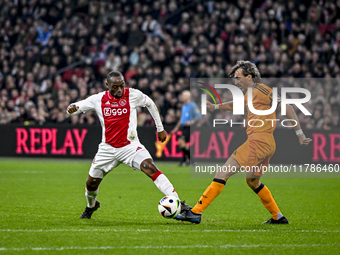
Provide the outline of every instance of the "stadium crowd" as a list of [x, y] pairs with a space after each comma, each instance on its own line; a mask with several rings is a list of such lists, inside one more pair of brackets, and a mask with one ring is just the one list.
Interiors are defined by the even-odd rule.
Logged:
[[[87, 0], [0, 0], [0, 123], [46, 124], [77, 123], [98, 124], [98, 119], [91, 113], [67, 117], [65, 108], [71, 103], [103, 90], [107, 73], [113, 69], [123, 72], [128, 86], [137, 88], [152, 98], [158, 106], [165, 124], [175, 124], [180, 116], [181, 103], [178, 97], [182, 91], [189, 88], [189, 78], [227, 77], [230, 70], [237, 60], [250, 60], [256, 64], [263, 78], [309, 78], [299, 83], [312, 92], [312, 99], [308, 105], [313, 117], [299, 115], [303, 128], [340, 128], [340, 86], [335, 79], [318, 79], [323, 78], [340, 78], [340, 1], [321, 0], [317, 1], [271, 1], [252, 1], [151, 0], [91, 1]], [[141, 109], [138, 119], [139, 125], [153, 125], [152, 117]], [[210, 125], [208, 119], [218, 114], [222, 118], [233, 118], [227, 113], [209, 112], [198, 125]]]

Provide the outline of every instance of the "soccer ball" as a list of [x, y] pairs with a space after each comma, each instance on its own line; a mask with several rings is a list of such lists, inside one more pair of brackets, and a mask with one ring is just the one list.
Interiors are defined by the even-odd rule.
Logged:
[[173, 196], [164, 196], [160, 201], [158, 205], [158, 209], [161, 215], [166, 218], [173, 218], [180, 213], [181, 209], [181, 204], [179, 199]]

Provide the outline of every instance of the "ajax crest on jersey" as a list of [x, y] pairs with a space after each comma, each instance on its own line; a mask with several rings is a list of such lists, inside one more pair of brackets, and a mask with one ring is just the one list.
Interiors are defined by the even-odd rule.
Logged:
[[173, 196], [164, 196], [160, 201], [158, 205], [158, 209], [161, 215], [166, 218], [173, 218], [180, 213], [181, 209], [181, 204], [179, 199]]
[[121, 99], [119, 102], [119, 103], [121, 106], [125, 106], [127, 103], [128, 102], [124, 99]]

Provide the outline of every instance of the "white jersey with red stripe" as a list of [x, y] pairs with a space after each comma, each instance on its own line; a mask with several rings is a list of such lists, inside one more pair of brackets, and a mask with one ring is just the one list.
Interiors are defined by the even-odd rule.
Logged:
[[123, 147], [134, 141], [139, 141], [137, 133], [137, 107], [147, 107], [156, 124], [157, 131], [160, 132], [164, 130], [157, 107], [151, 99], [140, 91], [132, 88], [124, 88], [124, 92], [121, 98], [116, 98], [111, 95], [109, 91], [102, 92], [91, 96], [84, 100], [73, 103], [80, 108], [73, 114], [76, 114], [92, 110], [95, 110], [99, 118], [102, 128], [102, 142], [109, 144], [114, 147]]

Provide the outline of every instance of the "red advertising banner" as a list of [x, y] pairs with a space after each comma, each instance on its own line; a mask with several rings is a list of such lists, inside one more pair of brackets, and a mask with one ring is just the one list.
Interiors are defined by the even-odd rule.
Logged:
[[[83, 155], [83, 142], [88, 130], [84, 128], [80, 129], [76, 128], [68, 129], [61, 139], [64, 140], [63, 145], [59, 148], [57, 147], [58, 135], [58, 128], [31, 128], [27, 129], [23, 128], [16, 128], [16, 154], [42, 154], [61, 155], [65, 155], [69, 153], [71, 155]], [[48, 150], [46, 146], [50, 145]]]
[[[0, 138], [0, 156], [4, 157], [8, 156], [15, 157], [46, 157], [69, 158], [93, 158], [101, 141], [101, 130], [100, 126], [77, 125], [31, 126], [0, 125], [0, 131], [2, 135]], [[274, 133], [276, 144], [276, 151], [271, 161], [272, 164], [298, 164], [322, 162], [332, 163], [340, 162], [340, 130], [304, 130], [306, 136], [312, 138], [313, 142], [307, 147], [301, 147], [296, 136], [294, 131], [289, 129], [277, 128]], [[233, 151], [239, 147], [247, 138], [243, 128], [206, 128], [195, 129], [191, 134], [190, 144], [191, 154], [196, 161], [200, 161], [221, 162], [226, 161]], [[179, 131], [171, 137], [165, 146], [157, 140], [156, 132], [154, 127], [138, 127], [139, 139], [146, 147], [155, 160], [172, 160], [179, 161], [182, 156], [182, 153], [178, 145], [178, 137], [182, 133]], [[171, 131], [172, 127], [165, 127], [167, 131]]]

